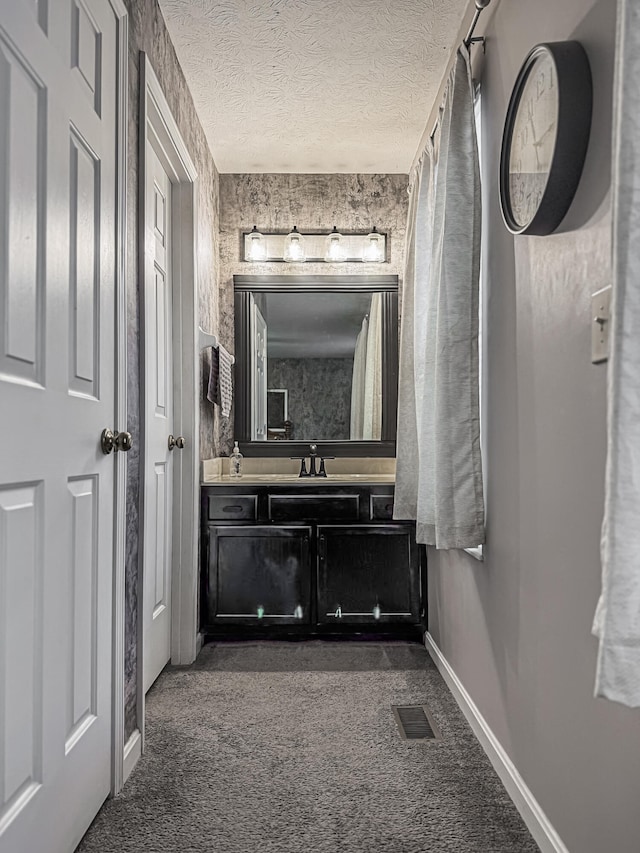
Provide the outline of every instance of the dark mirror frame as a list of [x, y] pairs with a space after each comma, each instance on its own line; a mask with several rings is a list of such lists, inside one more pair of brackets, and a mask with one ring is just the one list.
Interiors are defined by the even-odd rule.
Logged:
[[250, 293], [303, 293], [307, 292], [330, 293], [382, 293], [382, 323], [383, 353], [382, 396], [383, 403], [381, 441], [317, 441], [319, 455], [342, 457], [394, 457], [396, 446], [397, 401], [398, 389], [398, 275], [274, 275], [264, 276], [234, 275], [235, 331], [235, 437], [243, 454], [250, 457], [285, 457], [308, 455], [310, 441], [251, 441], [251, 374], [249, 358], [250, 330]]

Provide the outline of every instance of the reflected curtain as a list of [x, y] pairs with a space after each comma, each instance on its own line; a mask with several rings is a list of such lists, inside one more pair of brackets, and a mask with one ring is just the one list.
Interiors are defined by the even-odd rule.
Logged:
[[478, 367], [478, 299], [481, 211], [480, 184], [473, 95], [468, 52], [462, 47], [447, 81], [436, 148], [429, 142], [412, 182], [407, 238], [401, 335], [397, 446], [397, 463], [394, 518], [416, 518], [417, 540], [441, 549], [473, 547], [484, 543], [484, 514], [480, 444]]
[[365, 375], [368, 329], [368, 316], [364, 316], [361, 329], [356, 339], [352, 379], [351, 400], [350, 435], [351, 440], [362, 440], [363, 431], [365, 393]]
[[382, 293], [374, 293], [372, 297], [368, 325], [365, 367], [363, 420], [362, 440], [377, 440], [381, 439], [382, 414]]
[[619, 0], [616, 59], [613, 183], [613, 280], [607, 410], [608, 439], [604, 514], [601, 545], [602, 571], [602, 591], [592, 629], [599, 639], [595, 694], [634, 707], [640, 706], [640, 455], [640, 286], [640, 126], [640, 22], [637, 4], [628, 0]]

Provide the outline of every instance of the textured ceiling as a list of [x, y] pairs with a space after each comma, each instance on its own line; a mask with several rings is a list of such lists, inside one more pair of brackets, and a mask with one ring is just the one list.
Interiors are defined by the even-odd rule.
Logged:
[[408, 173], [458, 31], [468, 0], [160, 0], [160, 5], [193, 96], [217, 166], [221, 173], [263, 172], [322, 173]]

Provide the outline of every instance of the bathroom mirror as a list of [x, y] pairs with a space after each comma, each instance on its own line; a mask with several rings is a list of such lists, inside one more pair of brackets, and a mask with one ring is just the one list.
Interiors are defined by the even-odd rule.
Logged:
[[305, 454], [313, 442], [325, 456], [394, 456], [395, 450], [398, 355], [397, 276], [276, 276], [268, 276], [234, 276], [236, 341], [235, 390], [235, 435], [244, 454], [258, 456], [292, 456]]

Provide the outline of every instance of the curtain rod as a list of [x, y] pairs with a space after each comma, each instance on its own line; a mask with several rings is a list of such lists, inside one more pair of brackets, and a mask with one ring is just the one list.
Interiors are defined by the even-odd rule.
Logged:
[[471, 24], [464, 42], [465, 46], [469, 48], [471, 44], [479, 41], [483, 41], [483, 37], [474, 38], [473, 35], [476, 25], [483, 10], [490, 4], [491, 0], [475, 0], [475, 12]]
[[[436, 131], [439, 123], [439, 111], [435, 113], [435, 104], [427, 118], [426, 126], [421, 136], [413, 159], [408, 174], [412, 174], [422, 154], [427, 141], [432, 138]], [[474, 37], [473, 34], [482, 11], [490, 4], [491, 0], [475, 0], [475, 8], [473, 17], [466, 36], [462, 42], [468, 47], [472, 44], [480, 42], [484, 42], [484, 37]], [[448, 64], [446, 72], [438, 91], [438, 97], [443, 98], [445, 89], [445, 79], [450, 69]], [[462, 32], [459, 31], [458, 38], [462, 38]], [[431, 125], [431, 131], [426, 129]], [[430, 120], [434, 120], [432, 126]]]
[[[491, 0], [475, 0], [475, 9], [474, 16], [471, 22], [467, 35], [463, 41], [466, 48], [469, 49], [472, 44], [477, 43], [482, 43], [484, 48], [484, 36], [474, 37], [473, 35], [478, 21], [483, 10], [490, 4]], [[429, 137], [433, 143], [440, 121], [440, 115], [437, 116], [435, 123]]]

